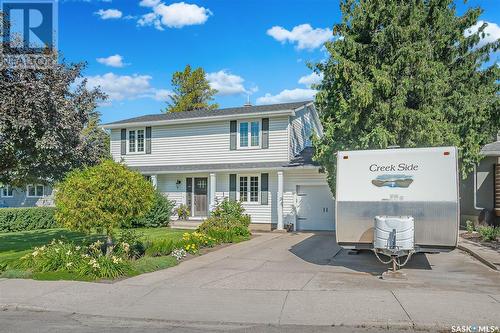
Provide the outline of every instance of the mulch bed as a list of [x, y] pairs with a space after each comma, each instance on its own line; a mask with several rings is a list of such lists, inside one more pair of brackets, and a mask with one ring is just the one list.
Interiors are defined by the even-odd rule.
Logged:
[[468, 233], [462, 233], [460, 236], [465, 239], [476, 243], [483, 246], [488, 247], [494, 250], [499, 251], [500, 251], [500, 243], [498, 239], [495, 241], [487, 242], [482, 240], [480, 234], [476, 232], [470, 233], [466, 232]]

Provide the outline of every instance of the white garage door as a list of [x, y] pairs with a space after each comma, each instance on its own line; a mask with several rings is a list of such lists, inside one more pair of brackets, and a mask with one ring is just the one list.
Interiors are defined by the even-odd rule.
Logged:
[[297, 230], [335, 230], [334, 217], [334, 203], [333, 196], [328, 186], [298, 186], [297, 189], [298, 200], [297, 215]]

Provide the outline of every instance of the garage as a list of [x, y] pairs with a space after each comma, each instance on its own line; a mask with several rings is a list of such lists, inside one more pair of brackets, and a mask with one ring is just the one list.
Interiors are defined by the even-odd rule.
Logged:
[[297, 188], [297, 211], [296, 230], [329, 230], [331, 231], [335, 229], [334, 219], [335, 217], [333, 196], [328, 186], [307, 186], [299, 185]]

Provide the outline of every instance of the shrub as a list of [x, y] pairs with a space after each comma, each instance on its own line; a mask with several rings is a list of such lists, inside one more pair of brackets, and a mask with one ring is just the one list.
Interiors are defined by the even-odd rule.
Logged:
[[9, 232], [56, 228], [57, 224], [54, 218], [55, 207], [32, 207], [30, 208], [4, 208], [0, 209], [0, 232]]
[[154, 203], [155, 191], [151, 183], [146, 180], [140, 173], [129, 170], [126, 166], [110, 160], [107, 160], [96, 166], [70, 172], [58, 186], [55, 195], [56, 212], [55, 217], [59, 223], [70, 229], [89, 233], [94, 230], [98, 232], [104, 232], [107, 236], [107, 254], [111, 254], [113, 229], [129, 225], [132, 218], [140, 218], [150, 211]]
[[190, 215], [190, 211], [188, 206], [184, 204], [182, 204], [176, 209], [178, 217], [181, 220], [186, 220]]
[[132, 219], [132, 227], [149, 227], [147, 228], [165, 227], [169, 224], [171, 215], [172, 215], [174, 206], [174, 202], [169, 200], [157, 190], [155, 193], [154, 203], [152, 208], [144, 217]]
[[468, 220], [466, 222], [466, 229], [468, 233], [471, 233], [475, 231], [474, 223], [472, 221]]
[[496, 240], [496, 238], [500, 236], [500, 227], [484, 226], [478, 228], [478, 231], [483, 241], [492, 241]]
[[244, 214], [244, 209], [240, 202], [232, 201], [225, 198], [214, 210], [211, 216], [204, 221], [198, 228], [198, 232], [206, 234], [219, 242], [233, 242], [238, 237], [246, 237], [250, 236], [249, 225], [251, 220], [249, 215]]
[[144, 236], [132, 229], [128, 229], [121, 232], [118, 238], [117, 244], [115, 246], [114, 250], [117, 254], [125, 256], [129, 258], [135, 259], [140, 257], [144, 255], [145, 251], [145, 245], [141, 239]]
[[229, 216], [238, 219], [243, 217], [244, 216], [244, 211], [245, 211], [241, 203], [242, 202], [231, 200], [225, 198], [224, 200], [217, 205], [213, 211], [212, 210], [211, 216], [218, 217]]

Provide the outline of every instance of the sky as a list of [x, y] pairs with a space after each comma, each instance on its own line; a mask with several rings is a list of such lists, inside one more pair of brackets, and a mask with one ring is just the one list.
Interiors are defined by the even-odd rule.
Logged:
[[[88, 62], [84, 74], [90, 87], [99, 86], [110, 98], [99, 107], [102, 123], [148, 114], [158, 113], [166, 107], [166, 101], [172, 90], [170, 82], [173, 73], [184, 69], [186, 65], [204, 68], [211, 85], [219, 91], [214, 100], [222, 107], [242, 106], [249, 99], [252, 104], [267, 104], [312, 99], [315, 92], [310, 86], [319, 79], [306, 65], [320, 61], [326, 57], [322, 44], [332, 38], [332, 26], [342, 20], [338, 0], [188, 0], [183, 1], [146, 0], [60, 0], [58, 7], [58, 48], [68, 62]], [[471, 6], [480, 6], [485, 10], [480, 19], [489, 23], [490, 38], [500, 38], [500, 3], [496, 0], [474, 0], [465, 4], [461, 1], [456, 2], [459, 14]]]

